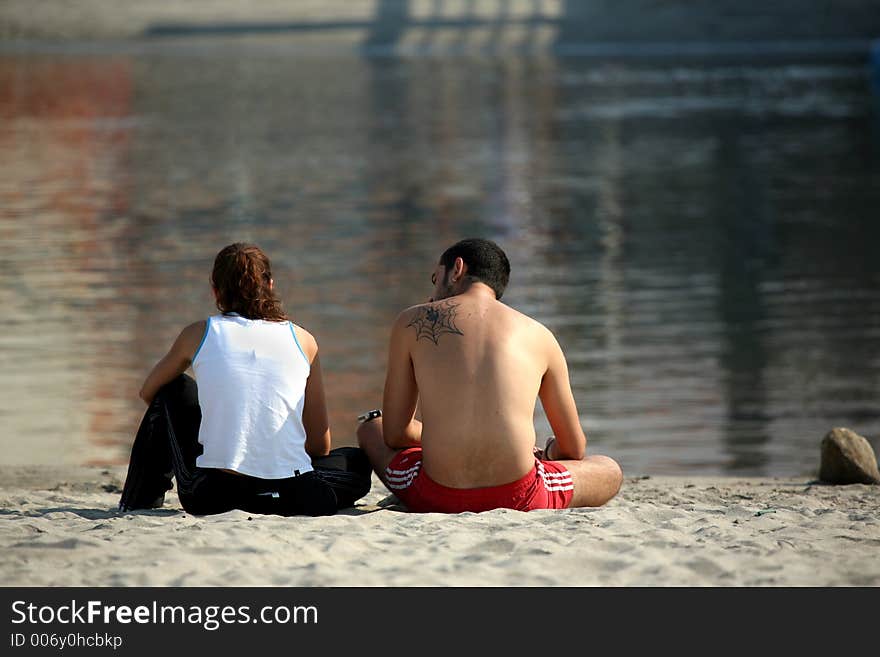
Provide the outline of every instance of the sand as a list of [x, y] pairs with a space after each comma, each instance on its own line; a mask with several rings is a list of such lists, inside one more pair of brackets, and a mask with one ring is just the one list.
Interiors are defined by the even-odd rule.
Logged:
[[0, 467], [0, 581], [6, 586], [747, 586], [878, 586], [880, 577], [880, 486], [827, 486], [801, 478], [760, 479], [644, 477], [627, 479], [618, 497], [603, 508], [522, 513], [508, 510], [452, 515], [407, 513], [378, 481], [356, 508], [325, 518], [261, 516], [235, 511], [211, 517], [194, 517], [182, 511], [175, 493], [169, 493], [164, 509], [121, 514], [115, 510], [124, 473], [123, 468], [14, 468]]

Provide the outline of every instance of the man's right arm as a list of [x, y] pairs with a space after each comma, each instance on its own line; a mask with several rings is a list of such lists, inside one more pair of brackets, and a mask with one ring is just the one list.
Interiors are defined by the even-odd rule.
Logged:
[[578, 412], [571, 388], [567, 364], [562, 350], [554, 336], [548, 331], [547, 349], [548, 353], [548, 365], [539, 390], [539, 397], [556, 440], [553, 449], [552, 459], [557, 460], [565, 459], [576, 460], [583, 460], [586, 449], [586, 437], [580, 423]]
[[422, 423], [414, 419], [418, 398], [418, 390], [410, 350], [412, 336], [407, 334], [407, 327], [410, 311], [404, 311], [396, 320], [392, 329], [388, 353], [388, 360], [383, 400], [383, 435], [386, 445], [394, 450], [420, 445]]

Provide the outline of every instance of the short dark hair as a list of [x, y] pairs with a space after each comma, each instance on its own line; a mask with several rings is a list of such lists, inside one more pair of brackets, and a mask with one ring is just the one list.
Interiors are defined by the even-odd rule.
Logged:
[[496, 299], [500, 299], [509, 281], [510, 265], [507, 257], [503, 250], [493, 241], [479, 238], [463, 239], [447, 249], [440, 258], [440, 263], [449, 271], [453, 266], [456, 258], [460, 257], [467, 266], [467, 275], [471, 278], [481, 282], [492, 288], [495, 293]]

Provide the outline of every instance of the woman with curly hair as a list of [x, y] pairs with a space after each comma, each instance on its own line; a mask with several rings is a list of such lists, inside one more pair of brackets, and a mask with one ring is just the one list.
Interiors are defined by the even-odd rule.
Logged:
[[[161, 507], [173, 475], [183, 509], [195, 515], [219, 513], [238, 508], [249, 512], [284, 515], [328, 515], [351, 505], [370, 490], [370, 465], [360, 448], [346, 447], [331, 450], [331, 439], [317, 341], [308, 331], [290, 321], [276, 295], [269, 258], [254, 244], [234, 243], [221, 250], [216, 256], [210, 281], [220, 313], [185, 327], [169, 351], [148, 374], [139, 395], [149, 405], [133, 445], [128, 473], [119, 506], [121, 510]], [[195, 380], [183, 373], [192, 365]]]

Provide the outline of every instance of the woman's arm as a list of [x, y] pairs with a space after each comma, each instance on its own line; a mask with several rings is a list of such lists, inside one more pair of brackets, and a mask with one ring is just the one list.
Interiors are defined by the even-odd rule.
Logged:
[[331, 436], [320, 361], [317, 353], [311, 364], [310, 374], [306, 386], [303, 413], [303, 424], [306, 431], [305, 449], [308, 455], [313, 458], [324, 456], [329, 453], [331, 445]]
[[206, 320], [194, 323], [184, 328], [168, 352], [153, 368], [146, 378], [138, 395], [149, 405], [158, 391], [162, 386], [172, 381], [189, 367], [203, 337], [206, 329]]
[[331, 438], [322, 371], [318, 351], [318, 345], [316, 339], [307, 331], [301, 327], [294, 325], [294, 330], [305, 356], [310, 363], [310, 372], [306, 385], [302, 419], [306, 434], [305, 449], [308, 455], [312, 458], [324, 456], [329, 453], [331, 446]]

